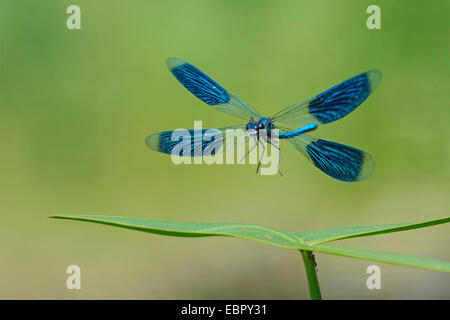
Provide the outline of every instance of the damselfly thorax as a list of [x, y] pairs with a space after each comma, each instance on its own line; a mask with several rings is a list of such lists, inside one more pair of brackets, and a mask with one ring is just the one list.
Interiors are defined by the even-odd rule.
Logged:
[[250, 135], [251, 137], [255, 137], [259, 140], [261, 136], [263, 136], [267, 139], [271, 139], [271, 133], [272, 131], [275, 127], [270, 117], [263, 117], [256, 121], [255, 122], [254, 118], [251, 118], [249, 122], [248, 122], [246, 126], [246, 130]]

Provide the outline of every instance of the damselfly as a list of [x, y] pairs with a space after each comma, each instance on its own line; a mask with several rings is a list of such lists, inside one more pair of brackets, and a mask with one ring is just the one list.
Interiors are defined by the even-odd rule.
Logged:
[[[316, 129], [320, 125], [329, 123], [342, 118], [357, 108], [375, 90], [381, 79], [381, 72], [377, 70], [371, 70], [353, 77], [315, 96], [290, 106], [280, 111], [271, 117], [264, 117], [253, 107], [235, 95], [225, 89], [208, 76], [188, 62], [175, 58], [168, 58], [167, 63], [168, 68], [183, 86], [202, 101], [215, 108], [244, 120], [245, 124], [224, 127], [216, 129], [223, 133], [223, 143], [225, 139], [225, 133], [227, 129], [245, 129], [260, 142], [260, 132], [265, 131], [264, 139], [271, 144], [271, 130], [278, 129], [278, 138], [286, 141], [301, 153], [319, 169], [326, 174], [336, 179], [347, 182], [361, 181], [369, 177], [374, 170], [374, 160], [368, 153], [352, 147], [337, 143], [316, 138], [305, 133]], [[155, 133], [146, 138], [146, 143], [151, 149], [164, 153], [171, 154], [177, 142], [171, 139], [173, 131], [164, 131]], [[202, 151], [213, 142], [203, 137], [207, 129], [203, 129], [200, 135], [194, 136], [194, 130], [188, 130], [194, 140], [199, 140]], [[196, 156], [194, 152], [186, 156]], [[258, 164], [257, 173], [261, 163], [261, 159]]]

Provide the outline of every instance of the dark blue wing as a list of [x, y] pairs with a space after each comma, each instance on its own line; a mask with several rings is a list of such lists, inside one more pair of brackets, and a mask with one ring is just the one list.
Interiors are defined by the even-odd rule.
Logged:
[[377, 70], [371, 70], [356, 76], [341, 83], [316, 96], [303, 101], [286, 108], [277, 113], [273, 118], [273, 122], [277, 124], [293, 126], [297, 126], [309, 123], [323, 124], [335, 121], [347, 115], [359, 106], [375, 89], [378, 85], [381, 79], [381, 72]]
[[320, 170], [330, 176], [336, 179], [347, 182], [352, 182], [365, 180], [373, 173], [375, 166], [373, 158], [368, 154], [363, 151], [352, 147], [329, 141], [316, 138], [306, 135], [302, 135], [286, 140], [298, 150]]
[[[238, 143], [244, 143], [248, 140], [245, 135], [245, 125], [237, 125], [233, 126], [223, 127], [217, 129], [187, 130], [182, 129], [158, 132], [152, 134], [146, 138], [146, 143], [149, 148], [156, 151], [168, 154], [173, 154], [179, 156], [186, 156], [191, 157], [207, 155], [213, 155], [222, 150], [222, 147], [225, 143], [225, 148], [236, 147]], [[243, 139], [232, 139], [233, 141], [227, 141], [227, 130], [238, 130], [242, 129]]]
[[251, 118], [259, 119], [262, 116], [254, 108], [236, 96], [229, 92], [208, 76], [198, 69], [189, 63], [183, 60], [175, 58], [169, 58], [167, 61], [167, 66], [173, 74], [185, 88], [201, 100], [211, 106], [222, 111], [233, 115], [247, 121]]

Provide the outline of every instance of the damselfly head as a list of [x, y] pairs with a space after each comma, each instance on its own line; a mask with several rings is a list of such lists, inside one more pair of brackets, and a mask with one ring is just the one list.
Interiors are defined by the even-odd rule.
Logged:
[[249, 136], [255, 136], [257, 133], [256, 127], [257, 123], [256, 123], [251, 120], [251, 121], [247, 123], [246, 127], [246, 131], [251, 135]]

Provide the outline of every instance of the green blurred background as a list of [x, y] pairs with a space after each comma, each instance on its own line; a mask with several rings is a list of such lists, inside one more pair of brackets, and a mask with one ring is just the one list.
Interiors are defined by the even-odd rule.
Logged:
[[[448, 216], [450, 204], [449, 86], [450, 82], [449, 1], [208, 1], [134, 1], [104, 0], [42, 1], [0, 0], [0, 210], [0, 298], [55, 299], [210, 299], [233, 298], [298, 299], [309, 298], [304, 270], [299, 252], [228, 238], [186, 239], [162, 237], [92, 224], [47, 219], [53, 214], [98, 214], [185, 221], [242, 222], [293, 230], [417, 221]], [[164, 63], [167, 57], [179, 57], [189, 61], [268, 116], [286, 106], [309, 97], [367, 69], [378, 68], [384, 73], [381, 84], [372, 96], [350, 116], [316, 130], [315, 136], [361, 148], [374, 156], [377, 165], [373, 177], [361, 183], [347, 184], [331, 179], [312, 166], [296, 150], [284, 143], [281, 163], [284, 176], [255, 176], [255, 166], [174, 166], [169, 157], [148, 149], [143, 140], [154, 131], [193, 127], [193, 120], [203, 120], [204, 126], [215, 127], [240, 123], [238, 119], [208, 107], [185, 90], [168, 71]], [[382, 290], [366, 289], [366, 269], [372, 262], [318, 254], [319, 278], [325, 299], [450, 298], [450, 275], [382, 264]], [[450, 261], [448, 225], [426, 229], [338, 242], [342, 246], [394, 252]], [[82, 289], [69, 291], [65, 286], [67, 265], [78, 264], [82, 271]], [[82, 30], [66, 29], [66, 8], [73, 3], [81, 6]], [[382, 30], [366, 29], [366, 9], [370, 3], [380, 5]]]

